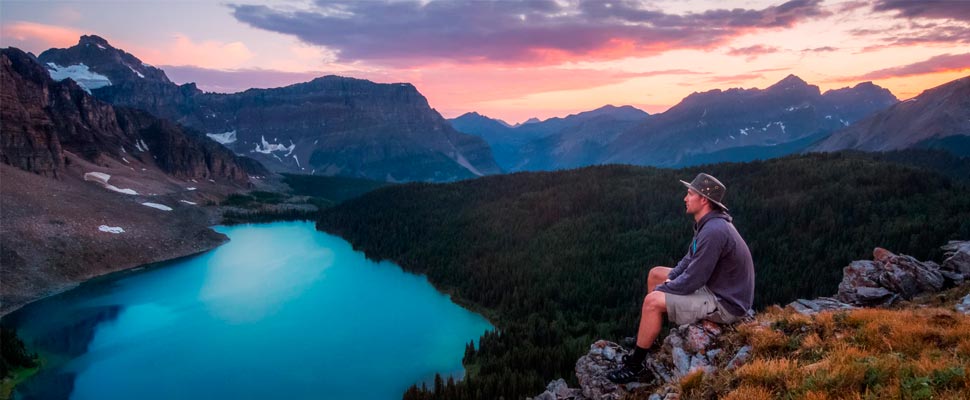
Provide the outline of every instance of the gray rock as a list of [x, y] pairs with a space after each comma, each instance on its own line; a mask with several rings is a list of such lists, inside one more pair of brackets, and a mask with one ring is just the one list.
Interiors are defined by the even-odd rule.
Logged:
[[955, 307], [956, 310], [961, 313], [966, 315], [970, 315], [970, 294], [966, 295], [968, 296], [963, 297], [959, 303]]
[[941, 247], [944, 251], [944, 261], [941, 267], [942, 270], [961, 274], [964, 280], [970, 278], [970, 241], [951, 241]]
[[[622, 385], [618, 385], [611, 382], [606, 378], [606, 374], [612, 370], [619, 367], [622, 356], [629, 353], [619, 345], [608, 341], [600, 340], [591, 345], [589, 353], [578, 360], [576, 364], [575, 371], [581, 387], [581, 394], [584, 398], [611, 400], [622, 398], [628, 391]], [[603, 355], [613, 355], [607, 358]]]
[[532, 399], [535, 400], [582, 400], [586, 399], [579, 389], [571, 389], [564, 380], [560, 378], [548, 384], [545, 392]]
[[723, 350], [721, 349], [711, 349], [713, 350], [709, 350], [706, 354], [706, 358], [710, 361], [713, 361], [719, 354], [723, 352]]
[[726, 367], [727, 370], [732, 370], [742, 365], [747, 361], [750, 356], [751, 347], [750, 345], [746, 345], [739, 349], [738, 353], [731, 359]]
[[676, 375], [683, 376], [687, 374], [690, 368], [691, 362], [691, 356], [687, 354], [683, 348], [679, 347], [674, 347], [671, 351], [671, 355], [673, 363], [676, 369], [675, 370]]
[[697, 370], [702, 369], [709, 373], [714, 370], [705, 356], [700, 354], [691, 356], [689, 367], [687, 373], [692, 373]]
[[799, 299], [787, 305], [803, 315], [812, 315], [821, 311], [840, 310], [848, 310], [855, 309], [856, 307], [846, 303], [842, 302], [837, 299], [829, 297], [821, 297], [813, 300]]
[[547, 391], [531, 399], [534, 400], [557, 400], [556, 395], [548, 391]]
[[856, 287], [854, 294], [856, 304], [869, 306], [888, 305], [893, 303], [898, 299], [899, 295], [887, 289], [880, 287]]

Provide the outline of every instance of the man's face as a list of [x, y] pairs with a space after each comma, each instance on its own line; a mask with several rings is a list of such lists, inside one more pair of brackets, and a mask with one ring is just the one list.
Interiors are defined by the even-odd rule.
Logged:
[[691, 189], [688, 189], [684, 200], [686, 208], [686, 213], [692, 215], [697, 213], [701, 211], [704, 207], [706, 199]]

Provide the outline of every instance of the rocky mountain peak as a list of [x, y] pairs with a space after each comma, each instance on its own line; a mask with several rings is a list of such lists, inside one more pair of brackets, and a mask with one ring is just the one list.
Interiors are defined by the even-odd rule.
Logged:
[[193, 84], [175, 85], [160, 70], [143, 63], [132, 55], [112, 47], [102, 37], [84, 36], [76, 47], [46, 50], [39, 58], [57, 80], [71, 78], [96, 97], [114, 105], [136, 108], [187, 127], [240, 154], [251, 156], [276, 170], [301, 173], [352, 176], [392, 181], [428, 180], [447, 181], [500, 172], [487, 144], [479, 138], [458, 133], [429, 104], [426, 98], [411, 83], [378, 83], [367, 80], [333, 75], [320, 76], [310, 81], [272, 89], [253, 89], [231, 94], [203, 93]]
[[649, 114], [641, 110], [629, 105], [615, 106], [611, 104], [606, 105], [593, 110], [567, 116], [566, 118], [573, 118], [578, 117], [585, 118], [589, 118], [601, 116], [608, 116], [615, 119], [622, 120], [640, 120], [649, 116]]
[[[835, 151], [845, 149], [853, 149], [867, 151], [886, 151], [913, 147], [934, 146], [933, 142], [945, 139], [965, 140], [970, 132], [970, 101], [970, 77], [964, 77], [924, 91], [919, 96], [900, 102], [893, 101], [891, 106], [871, 113], [865, 118], [838, 132], [812, 147], [812, 151]], [[858, 85], [850, 91], [843, 89], [834, 93], [827, 92], [827, 97], [844, 97], [857, 104], [865, 104], [855, 97], [862, 97], [869, 93], [874, 93], [886, 99], [892, 94], [881, 88], [864, 86], [857, 91]]]
[[473, 111], [469, 112], [467, 112], [454, 119], [465, 118], [487, 118], [480, 113]]
[[793, 74], [789, 74], [784, 78], [768, 88], [787, 88], [809, 86], [809, 84], [805, 81], [799, 77]]
[[77, 45], [62, 49], [50, 49], [38, 55], [38, 61], [49, 70], [52, 78], [59, 81], [70, 77], [88, 91], [114, 85], [153, 83], [172, 84], [163, 71], [143, 62], [135, 56], [113, 46], [105, 39], [96, 35], [85, 35], [80, 37]]
[[107, 40], [97, 35], [82, 35], [79, 40], [78, 45], [96, 45], [94, 46], [100, 45], [114, 50], [114, 48], [109, 44]]
[[3, 140], [0, 144], [0, 161], [26, 171], [52, 177], [60, 177], [64, 173], [66, 152], [92, 163], [139, 163], [147, 168], [157, 168], [167, 174], [181, 178], [195, 178], [218, 179], [241, 184], [249, 183], [248, 173], [261, 174], [267, 172], [261, 165], [244, 160], [234, 155], [227, 149], [171, 122], [160, 120], [142, 111], [111, 105], [95, 98], [76, 80], [57, 81], [48, 75], [42, 65], [18, 49], [10, 48], [0, 51], [0, 68], [3, 72], [0, 87], [0, 117], [4, 121]]
[[766, 92], [773, 93], [796, 93], [811, 96], [818, 96], [822, 94], [818, 86], [809, 84], [799, 77], [793, 74], [789, 74], [789, 75], [765, 89]]

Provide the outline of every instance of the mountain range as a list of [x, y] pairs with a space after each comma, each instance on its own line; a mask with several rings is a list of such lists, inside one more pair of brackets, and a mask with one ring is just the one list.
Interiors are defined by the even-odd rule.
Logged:
[[[704, 155], [743, 148], [752, 148], [768, 150], [772, 147], [822, 138], [873, 112], [883, 109], [898, 101], [888, 90], [867, 82], [849, 88], [821, 93], [818, 87], [807, 83], [794, 75], [790, 75], [765, 89], [730, 89], [723, 91], [718, 89], [690, 95], [670, 109], [625, 132], [610, 144], [609, 155], [600, 161], [661, 166], [680, 166], [705, 163]], [[788, 150], [792, 153], [802, 150], [796, 147]], [[737, 159], [724, 161], [747, 161]]]
[[502, 121], [492, 119], [474, 112], [467, 113], [450, 120], [453, 126], [460, 131], [482, 137], [493, 149], [496, 160], [503, 169], [508, 171], [565, 169], [593, 164], [598, 160], [603, 145], [613, 140], [616, 135], [648, 117], [648, 113], [630, 106], [620, 106], [607, 105], [594, 110], [540, 121], [536, 117], [511, 127]]
[[883, 110], [899, 102], [892, 93], [870, 82], [822, 93], [817, 86], [810, 85], [793, 74], [766, 88], [715, 90], [690, 95], [664, 113], [651, 115], [630, 106], [619, 107], [607, 106], [588, 112], [510, 127], [476, 113], [468, 113], [451, 121], [458, 130], [480, 136], [492, 145], [499, 163], [508, 171], [531, 170], [550, 170], [613, 163], [675, 167], [723, 161], [744, 161], [781, 156], [803, 151], [815, 142], [877, 111]]
[[844, 149], [852, 149], [878, 152], [911, 148], [935, 148], [948, 150], [959, 155], [970, 156], [970, 77], [964, 77], [924, 91], [919, 95], [871, 115], [834, 134], [810, 149], [817, 151], [832, 151]]
[[381, 84], [359, 79], [328, 75], [311, 81], [274, 89], [254, 89], [232, 94], [204, 93], [193, 83], [178, 85], [170, 81], [163, 71], [112, 45], [99, 36], [89, 35], [70, 48], [46, 50], [38, 58], [54, 79], [71, 78], [92, 95], [109, 103], [139, 109], [190, 128], [238, 153], [257, 159], [273, 171], [358, 177], [390, 181], [451, 181], [505, 172], [551, 170], [615, 163], [668, 167], [772, 158], [800, 152], [854, 149], [871, 151], [917, 147], [941, 148], [970, 155], [966, 114], [969, 94], [959, 80], [902, 103], [889, 91], [870, 82], [825, 92], [792, 74], [766, 88], [736, 88], [693, 93], [665, 112], [652, 115], [631, 106], [606, 106], [586, 112], [544, 120], [533, 119], [514, 125], [473, 112], [446, 121], [410, 83]]
[[380, 84], [364, 80], [328, 75], [311, 81], [274, 89], [254, 89], [232, 94], [204, 93], [191, 83], [178, 85], [170, 81], [162, 70], [141, 62], [138, 58], [112, 46], [103, 37], [83, 35], [77, 45], [63, 49], [50, 49], [40, 54], [37, 59], [47, 67], [54, 78], [71, 77], [98, 98], [113, 104], [140, 109], [199, 131], [236, 152], [253, 157], [274, 171], [359, 177], [391, 181], [449, 181], [502, 172], [494, 160], [489, 146], [480, 138], [455, 131], [413, 86], [407, 83]]

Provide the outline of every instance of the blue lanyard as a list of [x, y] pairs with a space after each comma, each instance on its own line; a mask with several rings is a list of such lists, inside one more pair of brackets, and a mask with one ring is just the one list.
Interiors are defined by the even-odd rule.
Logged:
[[693, 245], [692, 255], [696, 253], [697, 247], [697, 241], [696, 236], [693, 241], [692, 247]]

